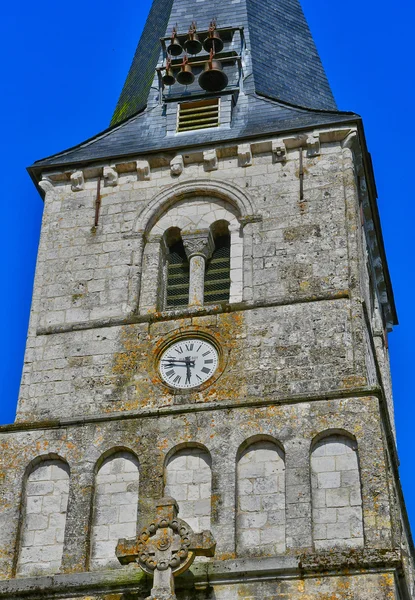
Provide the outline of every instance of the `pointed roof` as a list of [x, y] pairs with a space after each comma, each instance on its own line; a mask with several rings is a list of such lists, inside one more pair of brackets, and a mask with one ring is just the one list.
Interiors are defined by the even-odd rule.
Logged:
[[[261, 135], [311, 128], [319, 126], [360, 120], [354, 113], [339, 112], [299, 1], [294, 0], [154, 0], [129, 72], [114, 113], [109, 129], [75, 147], [37, 162], [33, 167], [36, 171], [41, 167], [78, 164], [88, 161], [123, 157], [134, 154], [159, 151]], [[159, 38], [169, 37], [174, 26], [182, 33], [187, 32], [191, 21], [197, 21], [199, 31], [207, 28], [212, 18], [216, 18], [218, 28], [240, 28], [245, 42], [242, 88], [229, 126], [172, 135], [167, 135], [166, 110], [160, 101], [156, 68], [164, 60]]]
[[248, 49], [252, 57], [252, 72], [255, 92], [283, 102], [312, 109], [338, 110], [299, 0], [241, 0], [234, 2], [223, 0], [154, 0], [149, 16], [111, 122], [114, 125], [135, 114], [146, 105], [160, 53], [160, 37], [169, 36], [176, 23], [179, 31], [186, 31], [193, 20], [206, 28], [210, 20], [215, 16], [220, 27], [244, 26]]

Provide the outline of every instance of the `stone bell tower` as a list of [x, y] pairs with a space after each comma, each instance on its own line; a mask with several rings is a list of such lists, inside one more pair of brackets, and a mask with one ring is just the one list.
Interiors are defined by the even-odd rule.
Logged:
[[207, 600], [393, 600], [415, 599], [413, 544], [399, 480], [387, 344], [387, 337], [397, 320], [380, 227], [373, 171], [360, 116], [338, 110], [298, 0], [155, 0], [109, 129], [80, 145], [35, 163], [29, 170], [45, 204], [27, 348], [16, 423], [1, 428], [0, 599], [142, 600], [147, 597]]

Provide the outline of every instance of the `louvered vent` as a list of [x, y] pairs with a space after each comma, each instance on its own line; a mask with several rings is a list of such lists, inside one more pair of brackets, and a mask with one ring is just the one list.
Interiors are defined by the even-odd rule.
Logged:
[[206, 304], [218, 302], [228, 302], [230, 294], [230, 235], [225, 235], [215, 239], [215, 249], [207, 266], [205, 276], [204, 299]]
[[195, 102], [180, 103], [178, 109], [178, 124], [177, 131], [181, 132], [206, 128], [218, 127], [219, 125], [220, 109], [219, 98], [212, 99]]
[[189, 298], [189, 282], [190, 278], [189, 271], [189, 265], [182, 241], [180, 241], [171, 246], [168, 256], [167, 277], [167, 288], [166, 307], [170, 308], [187, 306]]

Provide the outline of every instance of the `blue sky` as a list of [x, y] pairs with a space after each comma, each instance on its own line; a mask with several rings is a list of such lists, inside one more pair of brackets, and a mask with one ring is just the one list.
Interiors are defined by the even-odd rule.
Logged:
[[[14, 420], [24, 349], [42, 211], [42, 202], [25, 170], [33, 161], [74, 145], [107, 127], [135, 50], [151, 0], [109, 2], [105, 0], [73, 1], [69, 3], [46, 0], [36, 3], [23, 0], [3, 6], [0, 24], [0, 44], [2, 67], [0, 100], [3, 132], [0, 147], [2, 172], [1, 201], [3, 233], [0, 239], [0, 280], [2, 284], [0, 303], [2, 344], [0, 350], [0, 423], [8, 423]], [[415, 9], [411, 0], [397, 0], [393, 3], [375, 0], [301, 0], [340, 109], [354, 111], [363, 116], [369, 149], [373, 157], [385, 243], [395, 294], [400, 324], [390, 336], [390, 345], [401, 473], [410, 519], [415, 526], [415, 479], [412, 473], [415, 403], [412, 395], [412, 372], [415, 356], [415, 316], [412, 297], [414, 204], [413, 200], [412, 121], [414, 86], [412, 38]]]

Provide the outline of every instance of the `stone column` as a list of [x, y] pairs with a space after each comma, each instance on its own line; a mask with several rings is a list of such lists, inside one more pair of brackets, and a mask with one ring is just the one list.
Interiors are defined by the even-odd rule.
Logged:
[[147, 242], [144, 248], [143, 257], [142, 277], [140, 294], [139, 309], [141, 314], [156, 312], [160, 305], [162, 304], [159, 295], [160, 291], [163, 287], [161, 284], [162, 275], [161, 271], [163, 250], [164, 240], [162, 236], [156, 235], [148, 236]]
[[71, 469], [70, 488], [64, 542], [64, 548], [62, 560], [62, 572], [66, 573], [81, 572], [86, 570], [88, 561], [90, 540], [88, 534], [90, 527], [90, 516], [94, 484], [94, 474], [89, 463], [82, 463]]
[[242, 229], [241, 224], [237, 222], [229, 225], [229, 229], [231, 245], [230, 264], [230, 278], [231, 282], [230, 289], [230, 302], [241, 302], [243, 299], [243, 244]]
[[194, 232], [188, 231], [182, 231], [182, 239], [187, 256], [189, 260], [190, 268], [189, 301], [189, 306], [203, 306], [204, 300], [204, 280], [206, 260], [210, 258], [214, 249], [214, 241], [210, 230], [199, 230]]

